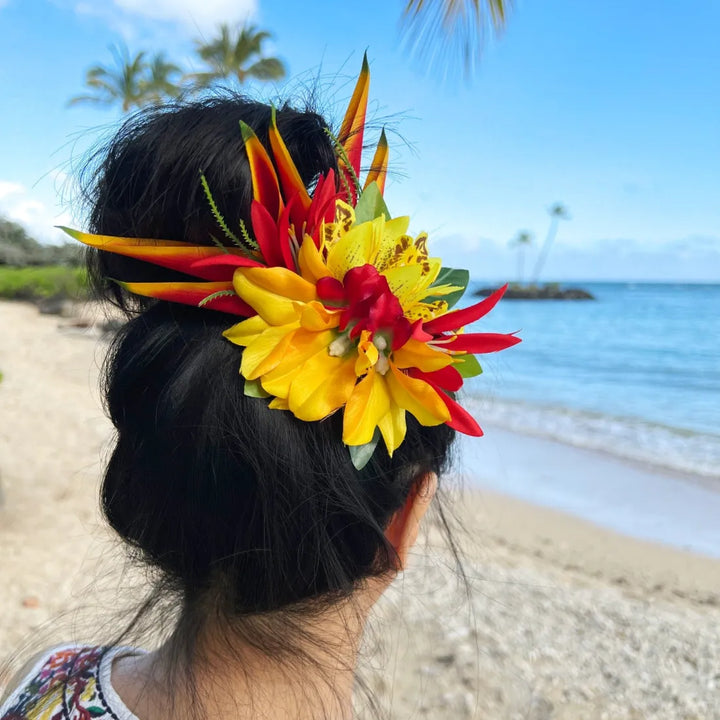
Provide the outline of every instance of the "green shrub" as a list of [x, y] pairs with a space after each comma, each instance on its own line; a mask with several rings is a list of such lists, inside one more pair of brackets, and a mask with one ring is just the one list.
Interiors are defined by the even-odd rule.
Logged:
[[26, 300], [34, 300], [50, 298], [84, 299], [88, 293], [85, 269], [65, 266], [12, 267], [0, 266], [0, 298]]
[[17, 223], [0, 217], [0, 266], [6, 265], [18, 267], [52, 265], [61, 265], [78, 266], [82, 265], [83, 251], [79, 243], [69, 242], [59, 245], [44, 245], [29, 236], [23, 227]]

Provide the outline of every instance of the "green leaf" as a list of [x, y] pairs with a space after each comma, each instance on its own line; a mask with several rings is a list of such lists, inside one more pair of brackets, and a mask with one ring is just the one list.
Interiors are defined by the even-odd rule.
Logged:
[[483, 370], [479, 362], [475, 356], [470, 354], [460, 356], [456, 356], [453, 366], [460, 374], [464, 378], [470, 378], [482, 374]]
[[371, 441], [363, 445], [357, 446], [348, 446], [352, 462], [357, 470], [362, 470], [372, 457], [381, 437], [379, 430], [377, 427]]
[[91, 706], [86, 709], [92, 717], [100, 717], [104, 715], [106, 711], [102, 707], [96, 706]]
[[251, 380], [245, 379], [244, 386], [244, 394], [249, 397], [264, 398], [271, 397], [262, 387], [259, 379]]
[[445, 285], [459, 286], [461, 289], [444, 296], [428, 296], [426, 299], [427, 302], [440, 299], [448, 303], [448, 308], [452, 308], [460, 299], [463, 295], [469, 282], [469, 271], [465, 269], [457, 269], [446, 267], [442, 267], [436, 280], [428, 290], [429, 294], [434, 287]]
[[362, 192], [355, 208], [356, 222], [358, 224], [369, 221], [384, 215], [388, 221], [391, 217], [377, 183], [373, 181]]

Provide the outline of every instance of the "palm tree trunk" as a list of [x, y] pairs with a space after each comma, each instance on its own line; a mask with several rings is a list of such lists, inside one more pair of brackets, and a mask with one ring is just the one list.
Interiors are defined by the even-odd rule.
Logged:
[[557, 233], [559, 222], [559, 217], [556, 215], [551, 215], [551, 222], [544, 242], [537, 259], [531, 279], [531, 285], [536, 285], [538, 281], [548, 256], [552, 244]]
[[525, 252], [525, 248], [522, 244], [518, 244], [518, 283], [520, 286], [523, 284], [524, 270]]

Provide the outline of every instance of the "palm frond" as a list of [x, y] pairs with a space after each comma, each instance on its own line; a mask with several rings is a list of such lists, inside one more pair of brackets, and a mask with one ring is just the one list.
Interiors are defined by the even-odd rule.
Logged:
[[438, 68], [445, 74], [451, 73], [459, 62], [466, 77], [471, 75], [480, 56], [488, 33], [497, 34], [503, 30], [515, 0], [407, 0], [403, 15], [404, 37], [408, 49], [429, 68]]
[[283, 62], [276, 58], [263, 58], [247, 68], [245, 72], [246, 77], [251, 77], [255, 79], [264, 81], [275, 80], [283, 78], [287, 72]]
[[195, 91], [205, 90], [218, 83], [234, 79], [238, 84], [242, 84], [250, 77], [261, 81], [274, 80], [284, 77], [286, 72], [284, 64], [277, 58], [263, 56], [262, 44], [272, 36], [267, 31], [259, 30], [253, 25], [245, 25], [239, 28], [232, 28], [226, 24], [221, 24], [218, 28], [216, 36], [207, 41], [195, 40], [196, 53], [206, 66], [205, 70], [186, 76]]

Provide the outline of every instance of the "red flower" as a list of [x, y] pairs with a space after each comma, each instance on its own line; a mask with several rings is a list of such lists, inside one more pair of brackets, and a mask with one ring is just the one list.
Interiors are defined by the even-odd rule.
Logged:
[[386, 278], [372, 265], [367, 264], [352, 268], [345, 274], [342, 283], [334, 278], [329, 277], [318, 280], [317, 287], [319, 297], [331, 308], [344, 307], [340, 316], [339, 329], [344, 332], [350, 326], [349, 338], [357, 339], [363, 331], [371, 332], [371, 337], [378, 332], [389, 335], [393, 349], [399, 348], [407, 342], [412, 332], [412, 326], [405, 316], [400, 302], [390, 289]]

